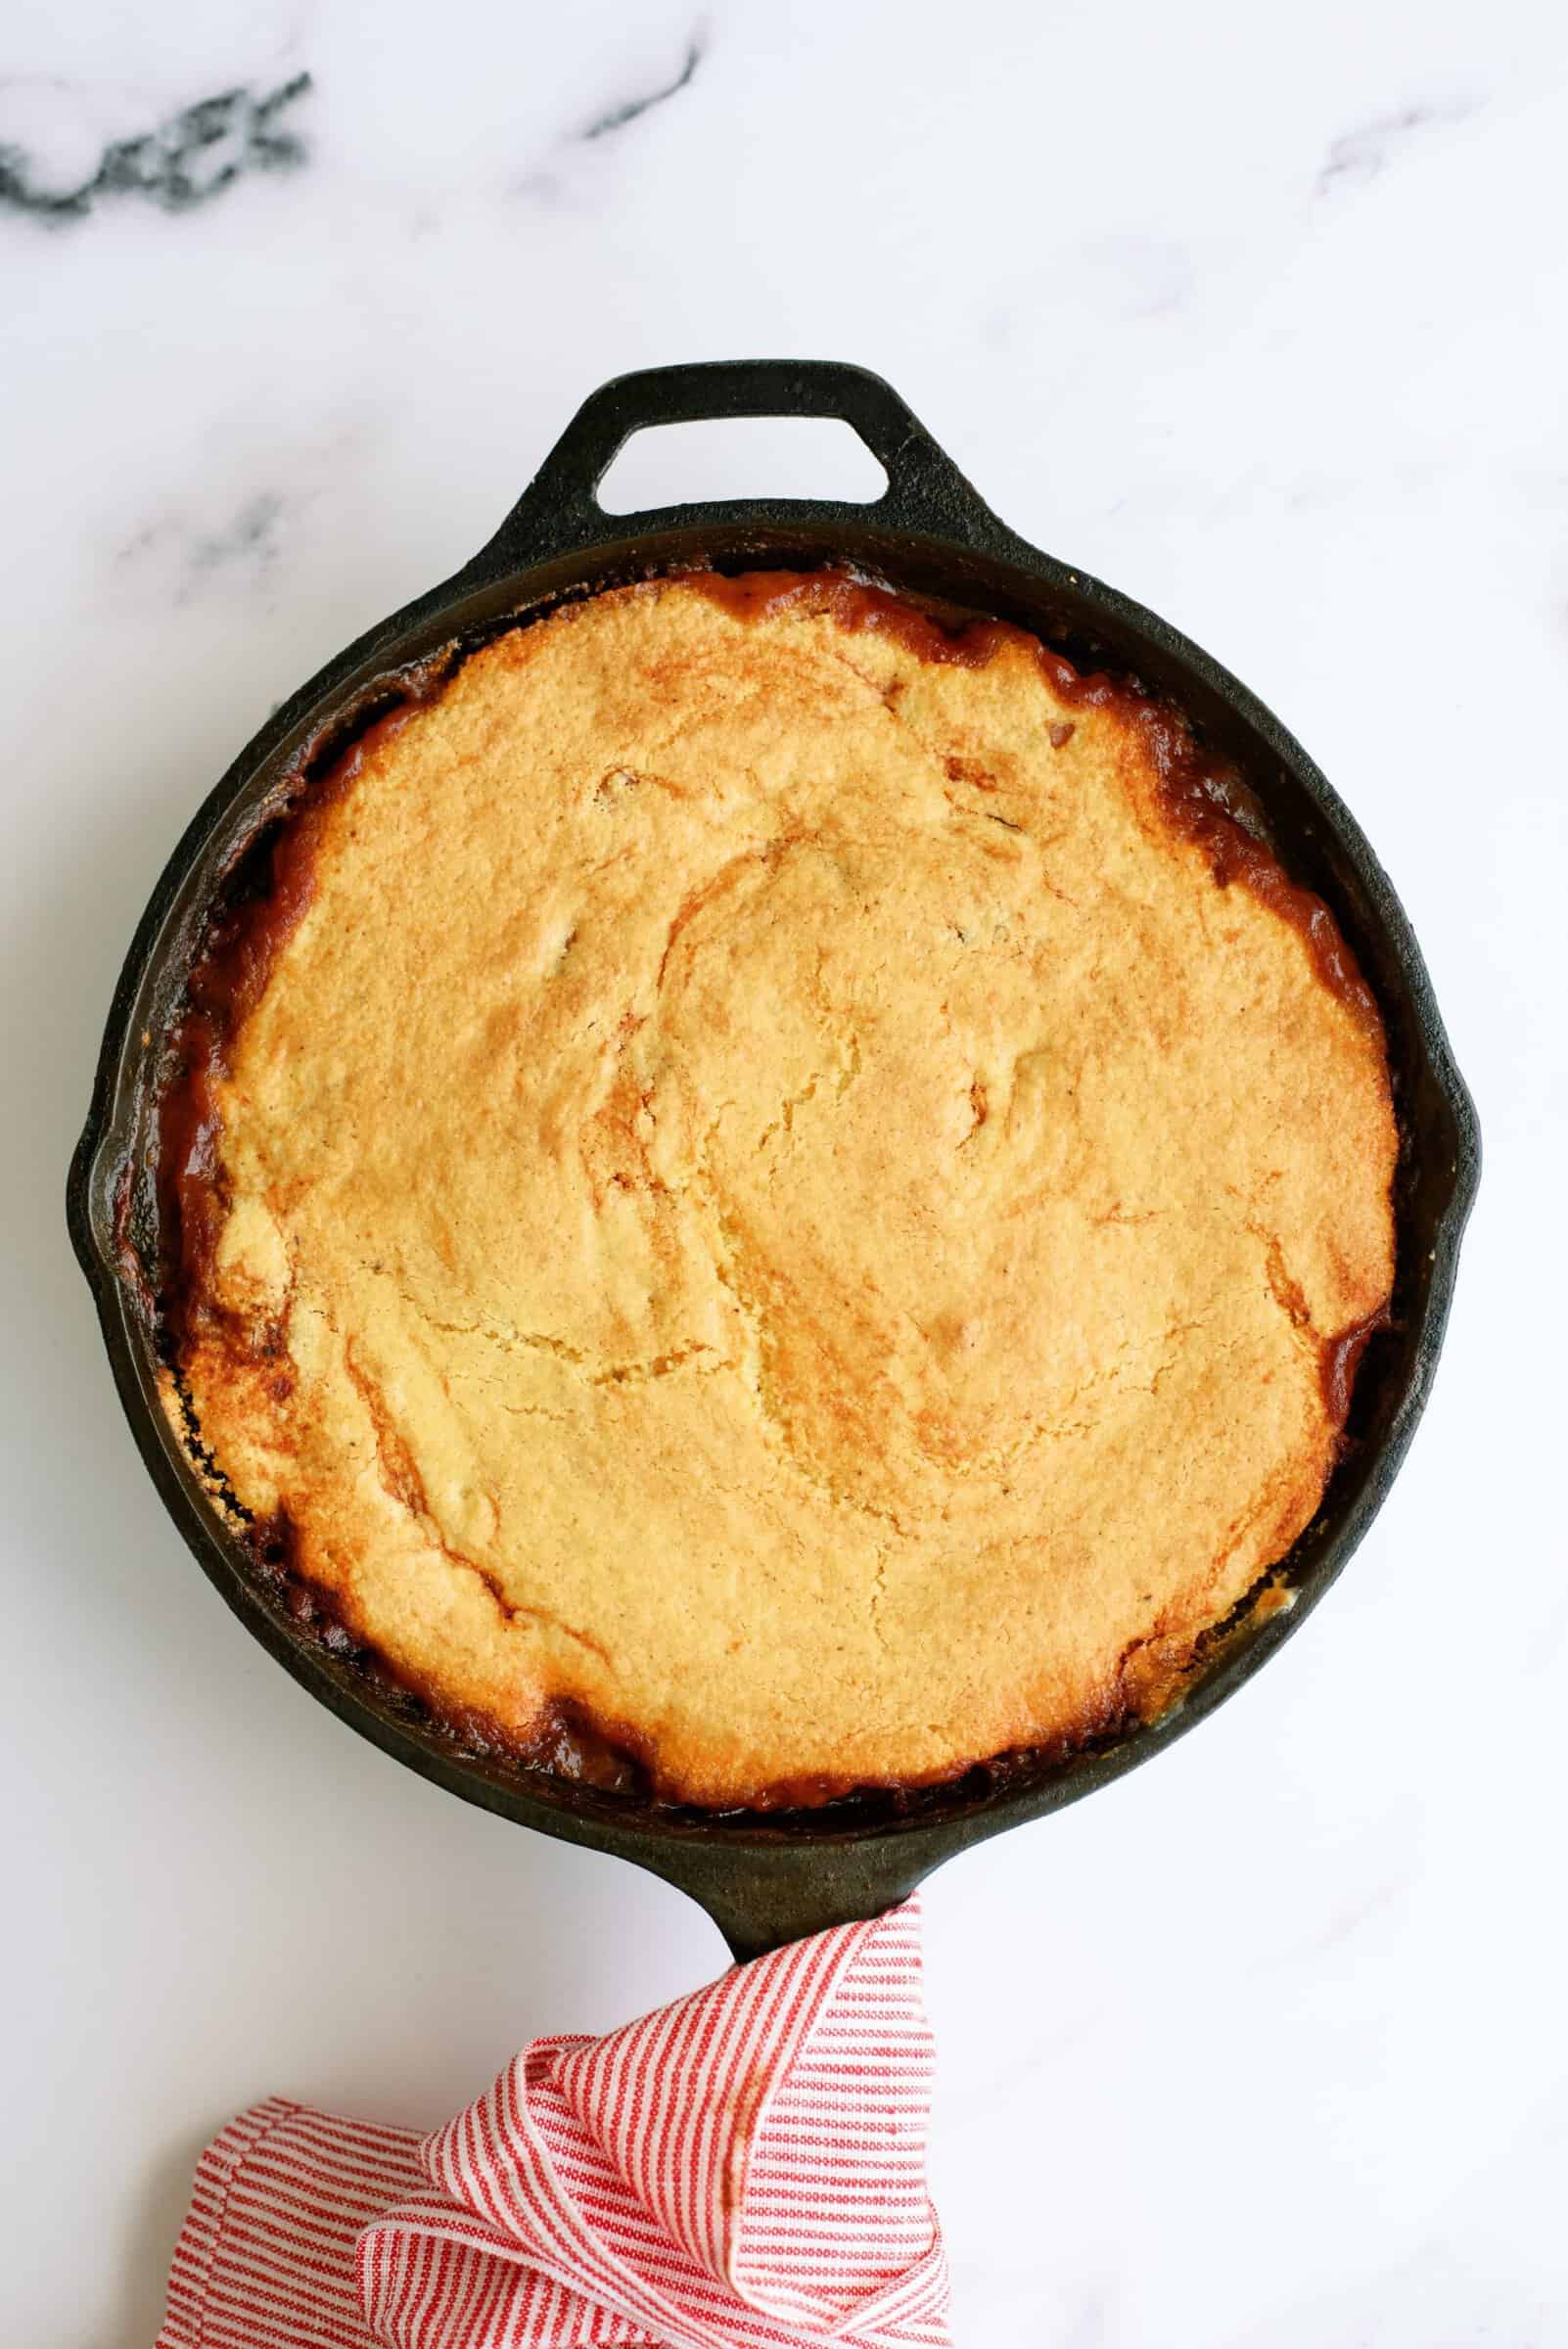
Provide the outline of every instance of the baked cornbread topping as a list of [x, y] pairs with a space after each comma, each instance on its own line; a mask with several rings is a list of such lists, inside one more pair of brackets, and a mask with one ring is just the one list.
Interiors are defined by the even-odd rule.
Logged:
[[714, 1807], [819, 1799], [861, 1784], [925, 1784], [1015, 1748], [1062, 1750], [1169, 1702], [1202, 1640], [1291, 1548], [1333, 1470], [1360, 1341], [1391, 1296], [1396, 1131], [1379, 1016], [1331, 917], [1236, 820], [1239, 786], [1202, 762], [1180, 721], [998, 622], [950, 632], [900, 599], [834, 575], [702, 576], [614, 590], [497, 638], [363, 738], [284, 825], [261, 899], [216, 926], [199, 962], [162, 1127], [168, 1411], [220, 1491], [344, 1625], [462, 1731], [550, 1755], [575, 1723], [637, 1757], [657, 1793]]

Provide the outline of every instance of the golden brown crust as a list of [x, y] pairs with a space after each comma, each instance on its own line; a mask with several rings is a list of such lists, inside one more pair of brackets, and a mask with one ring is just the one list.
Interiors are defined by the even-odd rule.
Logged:
[[205, 1442], [247, 1509], [289, 1522], [297, 1566], [367, 1640], [448, 1714], [478, 1713], [524, 1743], [575, 1709], [642, 1750], [663, 1792], [714, 1805], [938, 1778], [1015, 1746], [1064, 1745], [1165, 1701], [1200, 1639], [1290, 1546], [1321, 1497], [1349, 1393], [1340, 1339], [1384, 1310], [1392, 1284], [1395, 1130], [1379, 1025], [1339, 938], [1172, 792], [1169, 750], [1127, 695], [1096, 694], [1015, 630], [953, 653], [830, 597], [663, 582], [616, 592], [497, 640], [358, 759], [315, 811], [309, 882], [204, 1083], [205, 1267], [183, 1304], [178, 1372]]

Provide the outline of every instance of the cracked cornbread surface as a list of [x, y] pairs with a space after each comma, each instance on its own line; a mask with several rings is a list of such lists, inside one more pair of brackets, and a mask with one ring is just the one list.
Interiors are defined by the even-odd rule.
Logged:
[[1174, 817], [1150, 736], [1126, 698], [1075, 695], [1067, 668], [1009, 631], [960, 657], [806, 582], [764, 582], [751, 598], [691, 580], [620, 589], [499, 638], [361, 752], [315, 816], [308, 880], [214, 1078], [213, 1239], [184, 1305], [170, 1403], [256, 1521], [286, 1520], [296, 1570], [439, 1712], [527, 1745], [566, 1707], [640, 1752], [662, 1793], [713, 1805], [818, 1797], [859, 1782], [927, 1781], [1012, 1747], [1070, 1743], [1167, 1699], [1197, 1640], [1284, 1554], [1322, 1496], [1345, 1408], [1333, 1343], [1383, 1309], [1392, 1287], [1395, 1129], [1381, 1032], [1364, 994], [1325, 979], [1321, 939], [1215, 863]]

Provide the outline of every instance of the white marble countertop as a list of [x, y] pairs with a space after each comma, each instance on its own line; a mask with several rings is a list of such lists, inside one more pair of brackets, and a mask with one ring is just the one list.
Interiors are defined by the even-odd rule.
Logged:
[[[60, 1196], [114, 977], [143, 898], [191, 809], [272, 705], [342, 643], [461, 561], [487, 534], [580, 396], [611, 373], [657, 361], [761, 353], [853, 357], [887, 374], [1014, 527], [1159, 608], [1249, 680], [1313, 749], [1360, 818], [1409, 906], [1481, 1112], [1489, 1160], [1436, 1397], [1400, 1483], [1344, 1582], [1270, 1668], [1154, 1769], [949, 1866], [928, 1890], [929, 1991], [942, 2052], [933, 2173], [953, 2254], [959, 2349], [1551, 2349], [1568, 2342], [1562, 1711], [1568, 1630], [1562, 1509], [1564, 1047], [1568, 23], [1549, 2], [1124, 5], [571, 7], [247, 0], [140, 11], [11, 9], [0, 32], [6, 705], [4, 1303], [7, 1474], [7, 2338], [39, 2349], [147, 2345], [194, 2151], [231, 2108], [271, 2089], [392, 2120], [444, 2117], [536, 2029], [608, 2026], [717, 1970], [714, 1929], [673, 1890], [459, 1806], [346, 1733], [245, 1637], [185, 1555], [131, 1450], [64, 1229]], [[777, 425], [734, 452], [644, 446], [647, 495], [734, 487], [808, 491], [829, 478], [820, 445]]]

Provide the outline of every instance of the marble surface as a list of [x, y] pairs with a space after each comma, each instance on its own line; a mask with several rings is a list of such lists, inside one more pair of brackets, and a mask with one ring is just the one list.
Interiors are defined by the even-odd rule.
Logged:
[[[886, 372], [1015, 527], [1160, 608], [1242, 673], [1309, 743], [1363, 822], [1410, 908], [1481, 1111], [1489, 1158], [1442, 1374], [1405, 1475], [1345, 1581], [1270, 1669], [1153, 1770], [948, 1867], [928, 1890], [930, 1998], [942, 2049], [933, 2169], [953, 2254], [959, 2349], [1557, 2349], [1568, 2341], [1561, 1714], [1568, 1637], [1562, 1525], [1565, 783], [1568, 23], [1553, 5], [1038, 6], [524, 6], [234, 0], [144, 11], [22, 5], [0, 26], [4, 757], [6, 1691], [7, 2338], [44, 2349], [149, 2344], [193, 2153], [233, 2106], [272, 2089], [384, 2117], [435, 2122], [540, 2027], [606, 2027], [717, 1968], [714, 1930], [672, 1890], [466, 1810], [349, 1736], [243, 1635], [182, 1551], [131, 1451], [63, 1228], [60, 1197], [113, 979], [142, 900], [193, 806], [272, 705], [350, 635], [453, 567], [489, 531], [578, 399], [610, 373], [660, 360], [764, 353], [850, 356]], [[640, 494], [854, 485], [854, 450], [783, 425], [636, 451]]]

